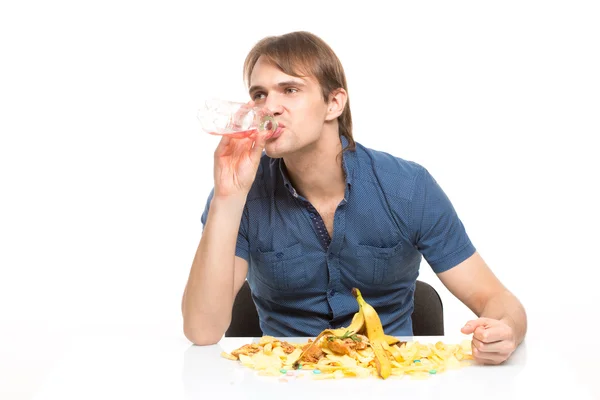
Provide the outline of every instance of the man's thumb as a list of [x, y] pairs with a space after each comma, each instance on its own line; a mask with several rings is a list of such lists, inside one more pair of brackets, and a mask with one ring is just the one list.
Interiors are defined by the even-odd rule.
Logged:
[[270, 131], [262, 131], [258, 133], [258, 134], [253, 145], [253, 152], [256, 154], [260, 155], [262, 152], [266, 144], [267, 139], [271, 133]]
[[478, 320], [473, 320], [469, 321], [461, 328], [461, 332], [464, 334], [470, 334], [474, 332], [475, 330], [480, 324]]

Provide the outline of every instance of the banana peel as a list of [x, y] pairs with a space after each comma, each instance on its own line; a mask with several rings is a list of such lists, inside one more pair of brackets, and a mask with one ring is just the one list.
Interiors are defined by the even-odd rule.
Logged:
[[316, 345], [323, 336], [329, 334], [335, 334], [335, 331], [330, 329], [326, 329], [321, 332], [310, 345], [304, 350], [302, 352], [296, 361], [292, 366], [293, 369], [298, 369], [301, 361], [304, 357], [311, 349], [312, 347]]
[[303, 358], [322, 337], [329, 334], [340, 337], [356, 334], [363, 334], [367, 336], [375, 355], [375, 361], [378, 374], [381, 378], [385, 379], [391, 375], [391, 362], [388, 353], [390, 347], [400, 342], [398, 338], [385, 334], [379, 317], [374, 308], [363, 299], [359, 289], [355, 288], [351, 291], [357, 300], [359, 306], [359, 310], [353, 317], [350, 326], [334, 329], [327, 329], [321, 332], [315, 339], [300, 355], [297, 360], [293, 365], [293, 369], [298, 369]]
[[[356, 334], [363, 334], [365, 326], [363, 314], [359, 311], [353, 317], [352, 321], [350, 326], [346, 328], [340, 328], [331, 330], [335, 332], [336, 336], [343, 336], [347, 331], [349, 335]], [[400, 339], [389, 335], [385, 335], [385, 340], [387, 344], [391, 346], [400, 342]]]
[[375, 355], [376, 366], [378, 374], [382, 379], [388, 378], [391, 374], [391, 361], [384, 347], [384, 342], [387, 347], [388, 343], [380, 319], [374, 308], [365, 301], [359, 289], [353, 288], [352, 293], [357, 300], [359, 306], [359, 310], [362, 314], [364, 319], [366, 332], [368, 338]]
[[347, 328], [341, 327], [343, 328], [332, 329], [331, 332], [336, 336], [342, 336], [347, 333], [350, 335], [362, 332], [364, 327], [364, 318], [361, 312], [357, 312], [353, 317], [351, 324]]
[[385, 342], [390, 346], [397, 344], [401, 342], [400, 339], [397, 338], [389, 335], [384, 335], [385, 339]]
[[[344, 335], [363, 334], [365, 331], [365, 325], [363, 313], [359, 310], [353, 317], [351, 324], [347, 327], [338, 328], [329, 330], [329, 333], [339, 337]], [[391, 346], [400, 342], [400, 339], [389, 335], [384, 335], [386, 343]]]

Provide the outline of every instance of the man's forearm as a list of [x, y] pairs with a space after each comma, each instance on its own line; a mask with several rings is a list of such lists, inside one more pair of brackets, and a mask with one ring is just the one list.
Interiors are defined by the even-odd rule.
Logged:
[[504, 291], [489, 299], [489, 300], [486, 304], [480, 317], [490, 318], [500, 320], [511, 326], [515, 335], [515, 340], [517, 345], [523, 341], [527, 330], [527, 318], [525, 310], [521, 303], [513, 294], [508, 291]]
[[231, 309], [234, 301], [233, 295], [234, 281], [235, 250], [239, 227], [245, 201], [243, 198], [229, 198], [225, 199], [213, 199], [210, 207], [206, 225], [196, 253], [192, 265], [182, 301], [182, 311], [184, 322], [184, 333], [193, 343], [204, 342], [214, 342], [216, 338], [220, 338], [230, 322]]

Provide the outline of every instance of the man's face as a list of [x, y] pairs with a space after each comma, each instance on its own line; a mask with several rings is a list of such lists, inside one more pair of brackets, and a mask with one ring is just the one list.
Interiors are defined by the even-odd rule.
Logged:
[[327, 105], [323, 98], [321, 88], [315, 78], [300, 78], [288, 75], [266, 61], [261, 56], [255, 65], [250, 78], [250, 96], [257, 106], [264, 106], [274, 113], [277, 121], [283, 128], [280, 133], [268, 140], [265, 149], [268, 156], [274, 158], [279, 158], [310, 147], [318, 141], [321, 136], [327, 112]]

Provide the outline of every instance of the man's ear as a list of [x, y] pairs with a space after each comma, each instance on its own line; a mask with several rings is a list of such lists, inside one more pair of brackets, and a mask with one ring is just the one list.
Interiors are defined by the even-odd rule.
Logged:
[[346, 105], [348, 96], [346, 91], [342, 88], [338, 88], [330, 93], [328, 101], [328, 105], [326, 117], [326, 121], [330, 121], [334, 120], [340, 116], [344, 110]]

